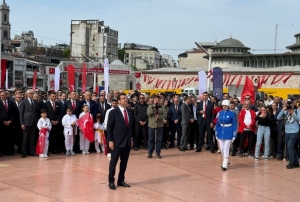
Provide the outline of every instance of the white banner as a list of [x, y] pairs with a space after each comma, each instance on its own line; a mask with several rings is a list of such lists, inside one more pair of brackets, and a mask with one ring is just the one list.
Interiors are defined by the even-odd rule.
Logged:
[[55, 69], [55, 80], [54, 78], [55, 86], [55, 91], [56, 93], [59, 89], [60, 85], [60, 69], [61, 68], [57, 67]]
[[107, 58], [104, 60], [104, 85], [105, 83], [104, 89], [106, 93], [106, 99], [107, 97], [109, 85], [109, 62]]
[[199, 95], [202, 95], [205, 91], [206, 93], [207, 86], [207, 82], [206, 84], [207, 78], [207, 76], [205, 72], [204, 71], [200, 71], [198, 72], [199, 86]]

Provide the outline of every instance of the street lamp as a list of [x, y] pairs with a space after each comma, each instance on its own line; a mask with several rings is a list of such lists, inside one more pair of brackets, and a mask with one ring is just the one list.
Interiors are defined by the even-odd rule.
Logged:
[[[212, 56], [212, 55], [207, 52], [201, 45], [196, 42], [195, 41], [196, 46], [206, 53], [207, 55], [208, 56], [209, 56], [208, 72], [208, 75], [211, 70]], [[211, 80], [207, 79], [207, 92], [210, 92], [210, 81]]]

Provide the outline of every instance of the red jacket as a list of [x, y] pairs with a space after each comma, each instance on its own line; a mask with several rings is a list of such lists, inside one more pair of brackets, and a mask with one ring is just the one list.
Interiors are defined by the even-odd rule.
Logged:
[[[245, 109], [242, 109], [239, 115], [239, 125], [238, 132], [242, 132], [240, 133], [244, 132], [244, 130], [247, 126], [245, 125], [244, 120], [246, 112]], [[251, 117], [251, 121], [252, 120], [250, 125], [252, 133], [253, 131], [254, 133], [256, 128], [255, 123], [256, 121], [255, 120], [256, 114], [254, 110], [250, 110]]]

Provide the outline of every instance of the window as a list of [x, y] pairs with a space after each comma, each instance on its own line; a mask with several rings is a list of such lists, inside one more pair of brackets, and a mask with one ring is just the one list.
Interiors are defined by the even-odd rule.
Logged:
[[[37, 77], [36, 82], [36, 86], [41, 87], [43, 86], [43, 79], [38, 79]], [[27, 86], [32, 86], [33, 84], [33, 78], [27, 78]]]
[[128, 89], [133, 90], [133, 82], [131, 80], [130, 84], [130, 88]]
[[8, 33], [7, 30], [4, 30], [3, 33], [3, 37], [6, 38], [8, 37]]
[[15, 80], [18, 81], [22, 81], [23, 79], [23, 71], [15, 71]]
[[8, 21], [7, 20], [7, 14], [4, 14], [4, 22]]

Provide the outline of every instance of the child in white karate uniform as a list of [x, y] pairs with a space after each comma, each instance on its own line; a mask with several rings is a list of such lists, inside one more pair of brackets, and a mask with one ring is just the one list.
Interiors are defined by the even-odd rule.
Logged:
[[37, 126], [40, 131], [42, 128], [46, 128], [47, 130], [46, 134], [45, 143], [43, 154], [39, 154], [39, 157], [43, 158], [47, 158], [48, 157], [47, 153], [48, 155], [49, 138], [49, 131], [51, 130], [52, 126], [49, 118], [47, 118], [47, 111], [45, 109], [41, 109], [40, 114], [41, 112], [41, 117], [38, 121]]
[[[80, 129], [80, 150], [82, 150], [82, 154], [87, 155], [85, 154], [89, 154], [88, 149], [89, 151], [90, 141], [86, 138], [85, 138], [83, 133]], [[82, 108], [82, 112], [83, 111], [79, 116], [79, 119], [85, 115], [85, 114], [89, 112], [89, 106], [85, 104], [84, 104]]]
[[95, 133], [94, 131], [94, 137], [95, 143], [94, 141], [96, 151], [98, 152], [96, 153], [101, 153], [100, 151], [99, 144], [101, 147], [103, 152], [104, 150], [104, 146], [102, 140], [102, 135], [104, 135], [104, 129], [103, 124], [100, 123], [102, 122], [101, 115], [97, 115], [96, 120], [96, 121], [94, 124]]
[[66, 112], [67, 114], [63, 117], [62, 122], [62, 124], [64, 127], [65, 142], [66, 154], [67, 156], [74, 155], [75, 155], [75, 152], [73, 151], [74, 139], [75, 135], [77, 135], [77, 125], [76, 123], [77, 119], [75, 115], [74, 116], [72, 107], [68, 107]]

